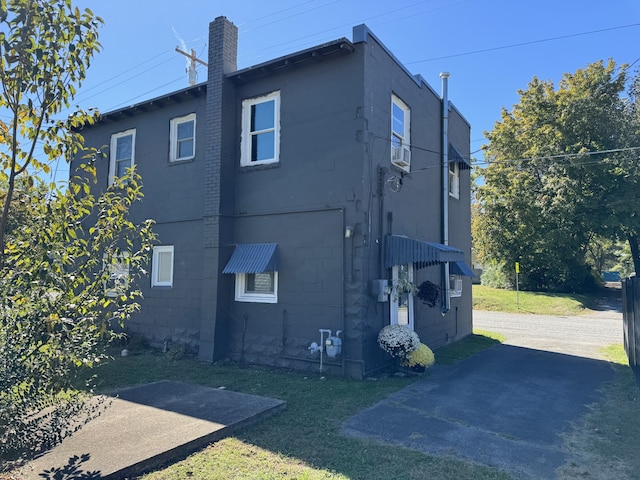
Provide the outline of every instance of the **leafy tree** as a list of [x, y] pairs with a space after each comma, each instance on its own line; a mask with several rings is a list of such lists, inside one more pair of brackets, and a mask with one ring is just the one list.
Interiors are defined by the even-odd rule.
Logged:
[[[104, 359], [104, 347], [115, 334], [113, 330], [139, 308], [140, 291], [135, 286], [135, 279], [143, 274], [154, 237], [149, 220], [137, 226], [127, 219], [131, 206], [142, 197], [140, 178], [134, 171], [129, 176], [120, 178], [97, 199], [91, 194], [87, 178], [73, 180], [65, 191], [55, 189], [49, 198], [36, 194], [31, 197], [29, 220], [12, 231], [6, 249], [5, 263], [0, 274], [0, 453], [2, 464], [50, 447], [79, 427], [78, 413], [92, 413], [85, 394], [73, 389], [74, 381], [84, 367], [91, 367]], [[92, 173], [90, 166], [84, 176]]]
[[[1, 176], [7, 183], [0, 219], [0, 261], [4, 258], [5, 237], [10, 208], [17, 179], [23, 174], [33, 184], [30, 172], [38, 171], [49, 172], [48, 162], [64, 156], [68, 161], [77, 154], [82, 137], [71, 128], [95, 121], [96, 113], [77, 112], [62, 120], [55, 120], [55, 116], [71, 106], [77, 87], [81, 84], [93, 55], [99, 50], [98, 29], [103, 21], [89, 10], [81, 11], [73, 6], [71, 0], [0, 0], [0, 83], [2, 87], [0, 94], [0, 158]], [[42, 156], [37, 157], [41, 149]]]
[[477, 203], [474, 207], [473, 233], [478, 254], [484, 262], [504, 265], [507, 270], [518, 260], [521, 266], [521, 285], [525, 288], [539, 290], [573, 291], [584, 290], [595, 284], [587, 258], [591, 239], [595, 236], [614, 239], [624, 235], [635, 239], [640, 231], [635, 213], [640, 203], [636, 191], [640, 177], [636, 161], [637, 151], [627, 149], [638, 144], [631, 104], [624, 94], [628, 67], [617, 68], [613, 61], [591, 64], [573, 74], [565, 74], [556, 89], [552, 82], [534, 78], [526, 90], [519, 91], [520, 101], [509, 111], [503, 109], [501, 119], [487, 135], [489, 142], [485, 153], [489, 164], [482, 172], [485, 183], [477, 189]]
[[89, 186], [96, 172], [90, 161], [65, 188], [41, 185], [36, 175], [40, 171], [48, 173], [48, 162], [63, 158], [68, 161], [85, 152], [79, 126], [94, 123], [98, 112], [75, 112], [62, 121], [55, 117], [69, 108], [94, 54], [99, 50], [97, 31], [103, 21], [90, 11], [74, 8], [70, 0], [0, 0], [0, 199], [2, 203], [0, 221], [0, 471], [12, 461], [48, 448], [79, 427], [82, 418], [92, 415], [92, 403], [85, 402], [87, 396], [72, 388], [75, 375], [104, 359], [104, 347], [114, 335], [114, 329], [139, 308], [140, 293], [134, 282], [144, 271], [154, 237], [149, 220], [137, 225], [128, 220], [129, 209], [142, 197], [140, 178], [133, 170], [96, 197]]

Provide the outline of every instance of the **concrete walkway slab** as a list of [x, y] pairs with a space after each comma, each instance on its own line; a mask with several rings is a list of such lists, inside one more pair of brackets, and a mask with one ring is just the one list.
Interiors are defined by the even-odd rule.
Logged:
[[49, 452], [25, 466], [19, 473], [24, 479], [63, 478], [81, 478], [122, 479], [184, 457], [210, 443], [225, 437], [238, 429], [286, 407], [285, 401], [171, 381], [163, 381], [119, 391], [102, 414]]

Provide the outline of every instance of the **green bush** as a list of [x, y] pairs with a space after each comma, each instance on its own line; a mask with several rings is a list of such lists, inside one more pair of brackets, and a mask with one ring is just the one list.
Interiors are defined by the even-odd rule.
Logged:
[[514, 282], [506, 272], [503, 264], [494, 263], [484, 267], [481, 277], [481, 284], [492, 288], [511, 289], [515, 287]]

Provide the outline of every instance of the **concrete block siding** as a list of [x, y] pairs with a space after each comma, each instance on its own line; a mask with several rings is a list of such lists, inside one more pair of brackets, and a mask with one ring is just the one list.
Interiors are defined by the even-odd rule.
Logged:
[[[354, 28], [354, 41], [340, 39], [250, 68], [237, 71], [237, 28], [223, 16], [210, 23], [208, 81], [138, 106], [106, 114], [101, 122], [82, 131], [89, 145], [109, 145], [111, 134], [136, 128], [136, 162], [144, 181], [145, 201], [134, 209], [135, 218], [154, 218], [161, 245], [174, 245], [174, 286], [155, 288], [143, 282], [144, 303], [128, 328], [158, 343], [168, 339], [189, 344], [206, 362], [226, 357], [263, 364], [317, 370], [319, 358], [308, 351], [309, 344], [320, 340], [319, 329], [343, 330], [343, 354], [325, 366], [330, 373], [361, 376], [384, 366], [388, 361], [376, 343], [378, 331], [390, 321], [390, 302], [380, 302], [368, 292], [371, 281], [392, 274], [383, 264], [383, 238], [390, 233], [438, 243], [442, 237], [441, 110], [442, 100], [421, 78], [412, 76], [364, 25]], [[278, 244], [278, 303], [235, 301], [235, 275], [221, 273], [237, 244], [272, 243]], [[279, 162], [263, 165], [241, 166], [242, 101], [279, 91]], [[444, 315], [415, 301], [415, 329], [425, 343], [436, 346], [471, 333], [470, 280], [465, 280], [466, 295], [451, 300], [452, 310]], [[394, 94], [411, 108], [411, 172], [403, 172], [390, 163], [391, 98]], [[470, 172], [461, 172], [460, 199], [451, 200], [450, 243], [470, 256]], [[193, 160], [171, 164], [168, 155], [170, 119], [196, 113], [196, 154]], [[469, 154], [469, 125], [456, 109], [451, 110], [450, 139], [464, 156]], [[441, 281], [440, 266], [416, 270], [416, 281]], [[107, 186], [108, 160], [98, 167], [101, 189]], [[352, 226], [352, 236], [345, 238], [345, 226]], [[389, 189], [390, 180], [401, 188]]]

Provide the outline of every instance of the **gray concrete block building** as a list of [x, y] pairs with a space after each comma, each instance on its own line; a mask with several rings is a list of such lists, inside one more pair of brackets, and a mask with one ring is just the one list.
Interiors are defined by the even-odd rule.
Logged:
[[[133, 163], [143, 178], [145, 198], [131, 213], [138, 219], [154, 218], [160, 242], [154, 249], [149, 281], [141, 286], [144, 296], [141, 310], [128, 325], [130, 332], [147, 337], [152, 343], [186, 343], [205, 361], [227, 358], [261, 364], [319, 371], [358, 377], [366, 376], [390, 362], [376, 342], [380, 329], [391, 323], [406, 324], [417, 332], [422, 342], [434, 348], [472, 333], [470, 208], [469, 123], [448, 100], [446, 74], [439, 95], [422, 77], [411, 74], [364, 24], [353, 28], [353, 39], [340, 39], [245, 69], [237, 70], [237, 28], [223, 16], [210, 23], [208, 81], [123, 109], [104, 114], [99, 122], [82, 130], [86, 146], [109, 148], [105, 160], [97, 162], [98, 187], [103, 189]], [[417, 287], [427, 280], [441, 288], [437, 306], [431, 308], [411, 292], [397, 290], [408, 280]]]

